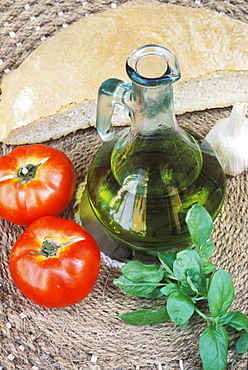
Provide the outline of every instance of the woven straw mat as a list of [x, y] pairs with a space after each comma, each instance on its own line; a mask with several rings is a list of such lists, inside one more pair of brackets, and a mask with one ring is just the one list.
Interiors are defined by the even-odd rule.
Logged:
[[[202, 369], [198, 348], [199, 336], [206, 326], [204, 321], [194, 316], [187, 328], [181, 329], [171, 322], [145, 326], [130, 326], [118, 319], [117, 315], [136, 309], [164, 307], [164, 300], [149, 300], [127, 296], [111, 283], [120, 273], [119, 269], [102, 261], [100, 274], [94, 289], [85, 300], [73, 306], [60, 309], [48, 309], [37, 306], [25, 298], [12, 283], [8, 268], [8, 259], [11, 247], [24, 229], [0, 219], [0, 369], [41, 370], [71, 370], [90, 369], [94, 370], [169, 369]], [[0, 67], [3, 74], [15, 69], [27, 56], [45, 40], [72, 23], [87, 15], [117, 6], [126, 1], [68, 1], [42, 0], [38, 1], [18, 0], [1, 0], [0, 39], [1, 44]], [[247, 303], [247, 277], [246, 273], [247, 261], [247, 236], [248, 218], [247, 214], [248, 174], [245, 172], [234, 178], [228, 176], [226, 199], [221, 213], [215, 225], [215, 231], [213, 237], [217, 247], [212, 262], [228, 271], [234, 280], [236, 295], [231, 309], [246, 313]], [[77, 186], [81, 183], [87, 173], [87, 169], [101, 142], [93, 127], [46, 143], [63, 151], [74, 163], [77, 176]], [[248, 5], [246, 1], [211, 1], [172, 0], [171, 3], [194, 7], [203, 7], [212, 9], [244, 22], [248, 19]], [[197, 131], [204, 136], [218, 119], [229, 116], [231, 108], [224, 108], [186, 114], [178, 117], [179, 124]], [[246, 369], [247, 359], [245, 355], [238, 355], [235, 351], [235, 345], [238, 335], [235, 330], [227, 329], [230, 339], [228, 355], [228, 369]], [[74, 219], [75, 211], [75, 198], [61, 217]], [[0, 145], [0, 156], [12, 150], [11, 146]]]

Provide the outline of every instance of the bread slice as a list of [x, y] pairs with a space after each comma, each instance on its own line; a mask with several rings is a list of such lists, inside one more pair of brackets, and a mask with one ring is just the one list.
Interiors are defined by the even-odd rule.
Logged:
[[[206, 9], [192, 8], [156, 2], [129, 2], [115, 8], [84, 18], [68, 27], [46, 41], [27, 57], [25, 61], [15, 70], [4, 77], [2, 84], [2, 101], [0, 105], [0, 141], [10, 144], [18, 144], [40, 142], [60, 137], [81, 128], [85, 128], [95, 124], [96, 100], [99, 86], [105, 80], [111, 77], [126, 80], [125, 61], [132, 51], [143, 45], [153, 43], [164, 45], [173, 51], [178, 58], [182, 74], [181, 80], [176, 84], [174, 91], [176, 113], [180, 114], [188, 111], [201, 110], [207, 108], [228, 106], [240, 101], [248, 101], [248, 25], [244, 23]], [[113, 120], [114, 125], [127, 123], [128, 117], [116, 108], [117, 113]]]

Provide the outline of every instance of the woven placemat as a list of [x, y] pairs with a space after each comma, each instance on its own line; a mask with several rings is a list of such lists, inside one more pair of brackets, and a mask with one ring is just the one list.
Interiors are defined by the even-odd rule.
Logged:
[[[199, 334], [205, 329], [205, 324], [199, 317], [194, 317], [186, 328], [180, 329], [171, 322], [161, 324], [137, 327], [130, 326], [118, 319], [117, 315], [134, 309], [163, 307], [164, 303], [162, 299], [152, 301], [128, 296], [115, 287], [112, 282], [120, 273], [118, 269], [105, 263], [103, 259], [98, 280], [93, 290], [85, 300], [73, 306], [61, 309], [48, 309], [40, 307], [27, 300], [17, 289], [11, 280], [8, 268], [8, 259], [11, 248], [23, 229], [0, 218], [0, 370], [18, 369], [23, 370], [79, 370], [83, 369], [102, 370], [202, 369], [198, 349]], [[1, 11], [0, 34], [1, 45], [0, 64], [2, 74], [7, 73], [18, 66], [28, 54], [47, 38], [58, 32], [64, 27], [89, 14], [117, 6], [126, 1], [59, 1], [43, 0], [34, 2], [1, 0], [0, 7]], [[247, 313], [247, 238], [248, 218], [247, 214], [248, 174], [245, 172], [234, 178], [228, 176], [226, 198], [221, 214], [216, 222], [213, 240], [217, 243], [213, 261], [217, 266], [225, 269], [231, 274], [234, 281], [236, 294], [232, 309]], [[90, 163], [96, 151], [102, 143], [94, 128], [89, 128], [46, 143], [63, 151], [73, 162], [77, 176], [77, 186], [83, 181]], [[230, 114], [230, 108], [224, 108], [184, 114], [178, 117], [179, 124], [205, 135], [218, 119], [226, 117]], [[246, 1], [197, 1], [184, 0], [170, 2], [187, 6], [211, 8], [247, 23], [248, 6]], [[236, 331], [228, 329], [230, 340], [228, 355], [228, 369], [242, 370], [247, 368], [247, 356], [235, 353]], [[61, 217], [74, 219], [76, 210], [76, 202], [75, 197]], [[0, 156], [13, 149], [13, 146], [0, 145]]]

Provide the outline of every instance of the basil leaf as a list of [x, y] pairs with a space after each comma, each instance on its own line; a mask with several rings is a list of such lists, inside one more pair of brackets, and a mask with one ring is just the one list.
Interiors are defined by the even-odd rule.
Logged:
[[173, 271], [175, 278], [181, 281], [187, 279], [186, 273], [188, 269], [193, 269], [199, 272], [201, 272], [203, 266], [203, 262], [202, 260], [196, 251], [191, 249], [187, 249], [177, 253], [177, 256], [173, 266]]
[[187, 277], [187, 281], [191, 289], [198, 294], [205, 295], [206, 295], [206, 279], [204, 275], [193, 269], [189, 269], [186, 273]]
[[208, 239], [202, 246], [200, 250], [200, 254], [201, 258], [205, 261], [208, 261], [212, 255], [214, 250], [214, 246], [215, 246], [213, 242], [209, 240]]
[[135, 282], [128, 279], [123, 275], [113, 281], [113, 283], [118, 286], [121, 290], [133, 296], [137, 296], [144, 297], [149, 294], [150, 294], [160, 285], [159, 283], [147, 282]]
[[159, 298], [163, 296], [163, 294], [160, 289], [159, 287], [157, 288], [156, 288], [150, 293], [146, 294], [143, 296], [144, 298], [155, 299]]
[[179, 290], [179, 288], [178, 284], [172, 283], [170, 283], [166, 285], [161, 289], [160, 290], [164, 295], [168, 296], [172, 293]]
[[165, 252], [159, 252], [158, 255], [159, 260], [169, 273], [172, 273], [173, 269], [173, 265], [176, 258], [176, 254], [175, 253]]
[[155, 264], [151, 265], [146, 265], [138, 261], [131, 261], [124, 265], [121, 269], [121, 271], [126, 278], [130, 280], [138, 282], [141, 281], [154, 282], [158, 282], [162, 280], [164, 275], [164, 273], [160, 266]]
[[186, 220], [193, 244], [198, 247], [201, 247], [210, 237], [213, 231], [213, 222], [211, 217], [204, 207], [198, 204], [194, 204], [191, 208], [187, 213], [186, 218]]
[[227, 325], [231, 326], [237, 330], [239, 331], [244, 329], [244, 330], [248, 331], [248, 320], [247, 316], [240, 312], [228, 312], [223, 315], [220, 316], [220, 320], [219, 321], [221, 325]]
[[246, 332], [242, 334], [238, 340], [236, 344], [236, 351], [239, 353], [244, 353], [248, 351], [248, 332], [247, 334]]
[[225, 325], [229, 323], [233, 318], [234, 317], [236, 312], [228, 312], [224, 313], [224, 314], [220, 316], [219, 321], [219, 322], [221, 325]]
[[181, 292], [189, 296], [191, 296], [195, 295], [196, 291], [195, 293], [195, 290], [192, 290], [187, 281], [183, 281], [181, 284], [180, 289]]
[[191, 299], [184, 294], [178, 291], [176, 291], [169, 295], [168, 299], [167, 300], [167, 310], [170, 317], [175, 323], [179, 325], [183, 325], [186, 321], [188, 321], [194, 312], [194, 304]]
[[143, 325], [150, 324], [163, 323], [169, 320], [170, 318], [168, 314], [166, 309], [156, 309], [158, 310], [142, 309], [144, 310], [140, 310], [132, 312], [127, 313], [119, 316], [123, 321], [129, 324], [134, 325]]
[[222, 370], [226, 369], [227, 363], [228, 338], [226, 331], [223, 326], [219, 325], [216, 328], [213, 323], [212, 325], [206, 328], [202, 334], [200, 338], [200, 355], [202, 360], [203, 368], [205, 370]]
[[210, 285], [207, 297], [211, 314], [215, 317], [222, 315], [226, 312], [232, 303], [234, 298], [234, 287], [232, 279], [230, 275], [224, 270], [220, 268], [214, 275]]
[[205, 262], [204, 266], [203, 267], [203, 273], [206, 275], [208, 275], [215, 271], [215, 265], [211, 262]]

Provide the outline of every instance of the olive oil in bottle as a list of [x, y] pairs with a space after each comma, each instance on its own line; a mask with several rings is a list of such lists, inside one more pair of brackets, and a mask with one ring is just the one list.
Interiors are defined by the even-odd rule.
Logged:
[[[203, 205], [215, 220], [223, 203], [225, 192], [225, 176], [217, 155], [208, 143], [197, 135], [180, 128], [174, 115], [172, 83], [179, 79], [180, 72], [177, 60], [171, 51], [159, 45], [148, 45], [138, 49], [127, 59], [127, 71], [132, 83], [111, 79], [104, 82], [99, 90], [97, 129], [105, 141], [93, 160], [89, 170], [87, 184], [90, 204], [97, 218], [108, 232], [117, 242], [134, 251], [151, 254], [161, 251], [176, 251], [186, 248], [190, 245], [190, 238], [185, 220], [186, 214], [192, 205], [197, 203]], [[114, 105], [121, 105], [128, 109], [131, 119], [131, 126], [115, 135], [110, 121]]]

